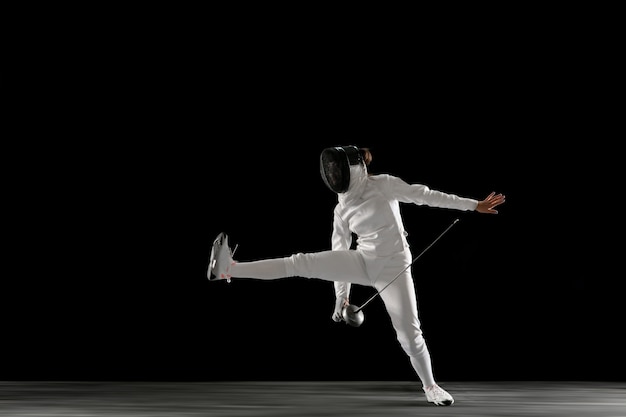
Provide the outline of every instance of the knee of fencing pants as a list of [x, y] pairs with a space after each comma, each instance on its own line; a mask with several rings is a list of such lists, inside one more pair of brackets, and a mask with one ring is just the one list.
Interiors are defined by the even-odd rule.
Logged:
[[306, 255], [302, 253], [297, 253], [293, 255], [285, 258], [285, 263], [287, 270], [287, 274], [291, 277], [298, 276], [302, 277], [311, 278], [311, 266]]
[[311, 253], [297, 253], [289, 257], [285, 258], [285, 263], [289, 276], [295, 276], [320, 279], [330, 281], [338, 281], [356, 283], [364, 285], [371, 285], [365, 267], [361, 254], [355, 250], [337, 251], [328, 250], [326, 251]]
[[287, 270], [289, 276], [295, 276], [307, 278], [311, 278], [328, 279], [329, 272], [333, 272], [333, 260], [328, 256], [335, 255], [328, 251], [329, 252], [311, 253], [297, 253], [285, 259]]
[[421, 329], [412, 328], [410, 329], [400, 330], [396, 330], [397, 334], [397, 338], [400, 344], [403, 349], [409, 356], [414, 357], [418, 357], [424, 355], [427, 351], [426, 343], [422, 333]]

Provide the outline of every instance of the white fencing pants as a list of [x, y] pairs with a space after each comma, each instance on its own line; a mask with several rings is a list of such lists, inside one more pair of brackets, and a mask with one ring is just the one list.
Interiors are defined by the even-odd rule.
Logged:
[[[296, 276], [326, 280], [347, 282], [373, 287], [378, 291], [384, 290], [380, 294], [389, 315], [399, 343], [408, 356], [415, 371], [424, 386], [435, 385], [430, 354], [423, 336], [417, 310], [417, 298], [409, 264], [413, 261], [408, 247], [401, 253], [388, 257], [377, 257], [364, 254], [356, 250], [326, 251], [311, 253], [298, 253], [289, 257], [247, 262], [236, 262], [230, 269], [233, 278], [277, 279]], [[394, 283], [385, 288], [394, 279]]]

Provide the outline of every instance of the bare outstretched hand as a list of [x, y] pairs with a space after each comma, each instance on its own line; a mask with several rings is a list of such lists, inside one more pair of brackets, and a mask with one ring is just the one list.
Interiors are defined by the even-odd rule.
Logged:
[[478, 204], [475, 210], [481, 213], [493, 214], [497, 214], [499, 212], [495, 208], [505, 202], [505, 195], [498, 193], [492, 192], [483, 200], [478, 202]]

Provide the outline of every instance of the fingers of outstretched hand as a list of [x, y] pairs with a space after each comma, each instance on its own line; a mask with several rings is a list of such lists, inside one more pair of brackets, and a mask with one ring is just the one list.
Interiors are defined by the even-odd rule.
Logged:
[[498, 194], [496, 195], [490, 199], [491, 205], [493, 207], [494, 207], [501, 204], [505, 202], [505, 196], [501, 194]]
[[485, 199], [485, 201], [499, 200], [503, 200], [505, 197], [503, 194], [499, 193], [491, 192]]
[[491, 195], [484, 200], [479, 202], [475, 210], [481, 213], [494, 214], [499, 213], [494, 208], [503, 203], [505, 200], [504, 196], [500, 194], [496, 195]]

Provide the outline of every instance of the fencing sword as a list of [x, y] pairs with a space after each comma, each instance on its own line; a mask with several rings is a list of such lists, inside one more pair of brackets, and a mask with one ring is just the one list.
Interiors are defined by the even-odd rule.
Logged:
[[372, 301], [375, 297], [379, 295], [401, 275], [410, 267], [431, 247], [455, 224], [460, 220], [457, 218], [429, 245], [416, 257], [394, 278], [379, 291], [378, 291], [361, 306], [360, 307], [355, 305], [349, 304], [343, 307], [342, 312], [342, 317], [346, 324], [354, 327], [358, 327], [363, 323], [364, 319], [363, 308]]

